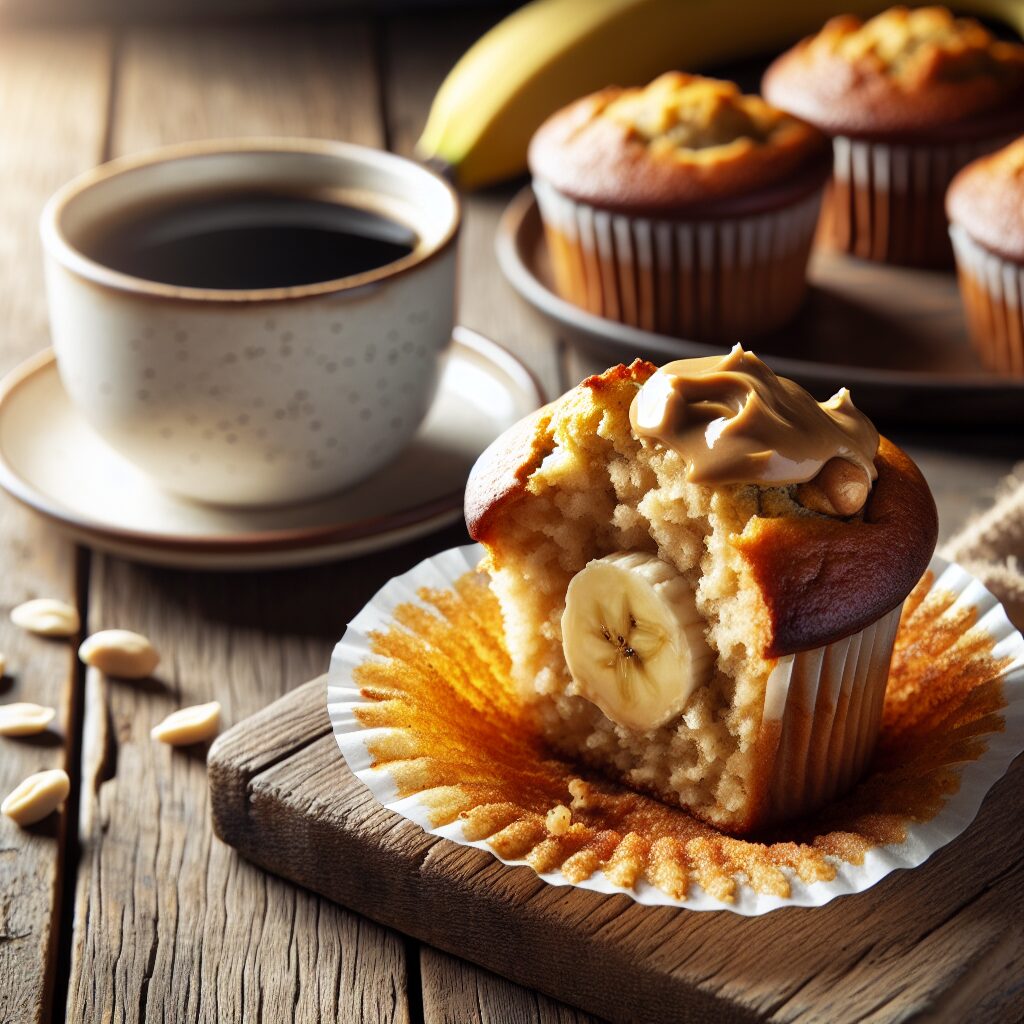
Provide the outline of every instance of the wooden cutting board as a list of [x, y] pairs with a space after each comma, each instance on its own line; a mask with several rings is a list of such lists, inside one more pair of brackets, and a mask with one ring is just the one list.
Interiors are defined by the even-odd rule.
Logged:
[[895, 872], [866, 893], [837, 899], [824, 907], [779, 910], [758, 918], [640, 906], [626, 897], [547, 885], [528, 868], [508, 868], [484, 852], [427, 835], [417, 826], [380, 806], [348, 769], [332, 736], [326, 708], [325, 678], [304, 685], [220, 737], [208, 757], [216, 834], [257, 864], [384, 924], [610, 1020], [722, 1022], [737, 1021], [1011, 1021], [1024, 1019], [1024, 759], [1019, 759], [991, 793], [968, 831], [916, 870]]

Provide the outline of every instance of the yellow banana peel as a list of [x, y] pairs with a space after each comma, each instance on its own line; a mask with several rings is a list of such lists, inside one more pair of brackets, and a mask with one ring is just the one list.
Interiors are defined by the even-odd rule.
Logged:
[[[447, 166], [460, 186], [471, 190], [524, 172], [528, 139], [547, 116], [576, 98], [610, 84], [641, 85], [666, 69], [697, 71], [779, 49], [818, 29], [828, 17], [842, 12], [869, 16], [891, 5], [879, 0], [533, 0], [499, 23], [472, 46], [451, 71], [438, 91], [416, 150], [421, 158]], [[958, 8], [1001, 20], [1024, 35], [1024, 0], [958, 0]]]

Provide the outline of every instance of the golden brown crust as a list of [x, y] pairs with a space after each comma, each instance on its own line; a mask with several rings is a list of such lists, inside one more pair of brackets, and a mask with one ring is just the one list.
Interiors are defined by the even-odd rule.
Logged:
[[540, 464], [553, 445], [547, 429], [555, 403], [550, 403], [516, 423], [491, 443], [474, 464], [466, 486], [464, 512], [468, 531], [473, 540], [487, 543], [496, 520], [514, 503], [526, 493], [525, 484], [528, 477]]
[[619, 364], [607, 370], [600, 374], [596, 374], [584, 379], [579, 386], [597, 393], [610, 391], [614, 386], [625, 381], [642, 384], [657, 370], [657, 366], [649, 361], [637, 358], [629, 366]]
[[816, 129], [765, 104], [759, 97], [741, 95], [733, 84], [672, 71], [640, 90], [610, 87], [575, 102], [545, 121], [530, 144], [529, 161], [532, 174], [570, 198], [606, 209], [666, 217], [698, 213], [703, 219], [779, 207], [815, 190], [828, 176], [828, 143]]
[[[886, 438], [881, 438], [875, 465], [879, 473], [861, 519], [847, 520], [811, 515], [754, 518], [735, 543], [750, 564], [769, 611], [773, 634], [763, 654], [775, 657], [823, 646], [859, 631], [903, 602], [927, 567], [937, 539], [937, 513], [928, 485], [910, 458]], [[466, 489], [466, 520], [471, 537], [489, 546], [496, 542], [501, 522], [527, 494], [527, 479], [554, 446], [548, 429], [555, 407], [565, 396], [519, 423], [497, 439], [477, 461]], [[653, 364], [638, 359], [629, 366], [619, 365], [582, 382], [579, 387], [601, 392], [626, 379], [642, 384], [657, 369]]]
[[764, 654], [771, 658], [820, 647], [862, 630], [903, 602], [927, 568], [937, 539], [937, 512], [929, 487], [911, 458], [883, 436], [874, 462], [878, 473], [862, 519], [847, 521], [823, 517], [754, 518], [735, 543], [752, 568], [767, 605], [772, 625], [772, 638]]
[[[469, 535], [477, 541], [488, 545], [498, 522], [526, 493], [526, 481], [554, 446], [548, 429], [555, 407], [567, 396], [562, 396], [516, 423], [495, 440], [479, 457], [470, 474], [465, 491], [465, 517]], [[629, 367], [620, 364], [599, 375], [591, 375], [577, 386], [597, 392], [606, 391], [615, 383], [629, 379], [641, 384], [658, 369], [654, 364], [637, 358]]]
[[1024, 263], [1024, 136], [996, 153], [975, 160], [955, 176], [946, 195], [946, 212], [952, 223], [960, 225], [975, 241], [996, 253], [1014, 261]]
[[998, 40], [975, 20], [955, 18], [941, 6], [911, 10], [897, 6], [866, 22], [850, 14], [831, 19], [818, 34], [802, 41], [775, 60], [763, 77], [762, 92], [771, 103], [809, 121], [828, 133], [877, 138], [893, 136], [911, 140], [918, 135], [933, 140], [1008, 135], [1024, 122], [1024, 45]]

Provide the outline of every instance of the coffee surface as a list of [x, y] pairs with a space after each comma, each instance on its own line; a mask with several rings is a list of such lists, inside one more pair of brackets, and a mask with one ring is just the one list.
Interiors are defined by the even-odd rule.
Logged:
[[296, 286], [333, 280], [377, 269], [410, 254], [417, 242], [414, 232], [404, 225], [373, 211], [318, 198], [286, 193], [258, 192], [188, 197], [138, 207], [99, 225], [79, 244], [85, 255], [109, 268], [141, 278], [170, 285], [211, 289], [261, 289]]

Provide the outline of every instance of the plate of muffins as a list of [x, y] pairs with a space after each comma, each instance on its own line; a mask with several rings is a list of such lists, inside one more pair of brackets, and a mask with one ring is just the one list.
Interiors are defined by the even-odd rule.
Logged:
[[841, 385], [855, 386], [860, 405], [875, 416], [947, 423], [1024, 423], [1024, 44], [999, 38], [989, 28], [940, 8], [896, 8], [872, 18], [837, 17], [772, 61], [760, 77], [760, 96], [724, 80], [673, 70], [636, 89], [611, 86], [558, 110], [537, 130], [529, 150], [532, 184], [511, 203], [498, 236], [498, 260], [515, 287], [581, 345], [623, 357], [673, 358], [721, 353], [735, 343], [753, 344], [773, 368], [823, 396]]

